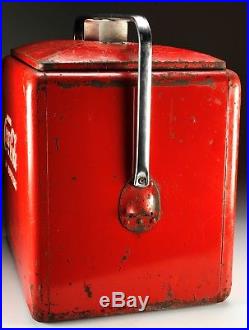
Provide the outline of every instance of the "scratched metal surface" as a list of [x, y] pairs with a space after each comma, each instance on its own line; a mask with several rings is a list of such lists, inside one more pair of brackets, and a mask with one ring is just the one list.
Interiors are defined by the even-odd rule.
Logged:
[[[23, 46], [12, 50], [12, 55], [35, 68], [42, 71], [71, 70], [69, 71], [78, 70], [128, 70], [137, 68], [137, 59], [138, 47], [137, 43], [113, 44], [109, 44], [90, 41], [57, 40], [55, 41], [46, 41]], [[216, 70], [225, 69], [225, 62], [208, 55], [189, 50], [165, 46], [153, 45], [153, 62], [152, 64], [153, 70], [182, 69], [197, 69]]]
[[68, 327], [72, 328], [93, 327], [128, 327], [132, 328], [137, 327], [154, 327], [156, 323], [157, 327], [180, 328], [206, 327], [215, 328], [243, 328], [247, 326], [247, 279], [246, 274], [247, 270], [246, 259], [246, 196], [244, 192], [240, 190], [239, 195], [238, 212], [236, 221], [235, 242], [234, 258], [233, 279], [233, 285], [230, 297], [224, 303], [212, 305], [204, 305], [192, 308], [176, 309], [170, 309], [163, 311], [124, 315], [110, 317], [69, 321], [49, 324], [36, 322], [30, 315], [24, 299], [20, 281], [16, 272], [14, 261], [6, 242], [5, 237], [3, 239], [3, 270], [2, 323], [3, 327], [10, 328], [32, 327], [41, 328], [51, 327], [58, 328]]

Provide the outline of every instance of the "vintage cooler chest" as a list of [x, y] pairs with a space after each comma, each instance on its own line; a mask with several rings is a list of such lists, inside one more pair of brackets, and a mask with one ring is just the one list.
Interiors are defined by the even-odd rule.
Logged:
[[[13, 251], [27, 302], [33, 317], [39, 321], [50, 321], [133, 312], [141, 310], [134, 297], [149, 297], [144, 310], [148, 311], [177, 306], [222, 302], [230, 294], [233, 249], [240, 100], [240, 83], [237, 75], [226, 68], [225, 62], [210, 56], [188, 50], [156, 45], [151, 46], [151, 33], [147, 20], [139, 16], [103, 15], [94, 17], [82, 17], [76, 20], [74, 39], [39, 42], [14, 49], [4, 62], [3, 84], [4, 110], [4, 147], [5, 151], [4, 170], [5, 210], [9, 241]], [[138, 43], [126, 42], [127, 26], [130, 21], [136, 24]], [[115, 294], [124, 300], [117, 306], [112, 304]]]

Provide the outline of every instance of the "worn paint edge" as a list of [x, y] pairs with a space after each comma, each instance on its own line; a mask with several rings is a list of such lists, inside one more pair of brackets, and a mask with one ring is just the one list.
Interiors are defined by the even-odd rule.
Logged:
[[[51, 313], [47, 314], [40, 311], [32, 314], [32, 317], [39, 322], [43, 322], [47, 323], [54, 322], [79, 319], [87, 319], [97, 317], [116, 316], [126, 314], [140, 313], [138, 308], [131, 309], [123, 308], [110, 308], [106, 309], [94, 310], [74, 311], [61, 313]], [[205, 305], [222, 302], [228, 297], [229, 293], [230, 292], [226, 291], [213, 297], [205, 299], [195, 300], [190, 301], [178, 300], [168, 300], [151, 304], [147, 306], [144, 312], [159, 311], [170, 309], [181, 308], [195, 306], [200, 306]]]
[[[225, 158], [224, 171], [223, 193], [222, 218], [221, 248], [220, 265], [219, 292], [227, 291], [231, 292], [232, 280], [232, 268], [233, 246], [230, 246], [230, 254], [228, 262], [231, 264], [230, 273], [230, 283], [228, 283], [228, 288], [224, 286], [224, 255], [226, 248], [225, 240], [230, 239], [226, 237], [225, 232], [227, 228], [226, 221], [230, 211], [230, 216], [232, 217], [233, 227], [231, 235], [232, 235], [230, 244], [234, 245], [234, 225], [236, 218], [236, 214], [235, 210], [236, 204], [237, 171], [238, 163], [238, 154], [239, 132], [240, 102], [240, 96], [241, 88], [237, 74], [227, 69], [227, 81], [228, 85], [227, 94], [226, 126]], [[237, 97], [233, 91], [233, 84], [237, 85], [238, 91]], [[232, 192], [232, 185], [234, 185], [234, 189]], [[231, 167], [228, 166], [231, 160]], [[232, 171], [234, 171], [234, 176], [232, 172]], [[231, 130], [231, 133], [228, 131]]]
[[[100, 88], [117, 87], [117, 88], [132, 87], [136, 86], [136, 83], [131, 80], [130, 81], [126, 80], [117, 80], [103, 81], [95, 79], [95, 80], [84, 81], [80, 82], [78, 81], [72, 82], [68, 82], [58, 81], [54, 83], [61, 88], [66, 89], [75, 88], [79, 88], [85, 86]], [[198, 81], [193, 81], [189, 79], [173, 79], [171, 80], [166, 77], [162, 77], [165, 79], [156, 80], [158, 79], [152, 79], [152, 86], [164, 86], [173, 87], [178, 86], [182, 87], [189, 86], [207, 86], [211, 88], [216, 88], [215, 81], [211, 77], [207, 77], [202, 80]]]

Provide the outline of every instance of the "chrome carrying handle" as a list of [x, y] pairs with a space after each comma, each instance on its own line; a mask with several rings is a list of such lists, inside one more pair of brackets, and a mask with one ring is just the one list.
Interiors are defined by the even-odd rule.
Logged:
[[145, 187], [149, 185], [150, 181], [149, 165], [150, 157], [150, 132], [151, 110], [151, 87], [152, 65], [152, 39], [151, 30], [147, 19], [141, 16], [131, 15], [110, 14], [112, 15], [98, 15], [90, 17], [80, 17], [76, 19], [74, 29], [74, 40], [84, 40], [84, 31], [83, 27], [85, 20], [89, 19], [94, 20], [106, 19], [111, 20], [123, 20], [135, 23], [138, 36], [139, 45], [138, 58], [138, 73], [137, 96], [136, 127], [136, 136], [134, 158], [134, 170], [133, 185], [136, 187]]

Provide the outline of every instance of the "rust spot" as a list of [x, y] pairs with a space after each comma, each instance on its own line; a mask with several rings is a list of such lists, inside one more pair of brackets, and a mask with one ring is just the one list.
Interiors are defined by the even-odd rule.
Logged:
[[130, 255], [130, 249], [128, 249], [124, 252], [126, 253], [121, 257], [121, 263], [122, 263], [128, 260], [128, 259]]
[[85, 284], [84, 286], [84, 290], [88, 297], [88, 298], [92, 298], [93, 293], [92, 292], [91, 287], [89, 285]]
[[43, 83], [39, 84], [37, 88], [38, 92], [41, 91], [43, 92], [46, 91], [46, 86], [47, 88], [46, 84], [47, 85], [44, 81]]
[[43, 287], [41, 283], [38, 287], [39, 299], [42, 304], [43, 301]]
[[40, 64], [44, 64], [42, 63], [46, 64], [50, 64], [57, 63], [57, 61], [52, 59], [49, 59], [45, 62], [40, 61]]
[[46, 312], [34, 309], [33, 311], [32, 309], [32, 316], [36, 321], [41, 322], [47, 322], [48, 320]]
[[175, 79], [177, 80], [173, 80], [168, 82], [166, 80], [165, 84], [166, 82], [166, 85], [173, 86], [188, 86], [191, 82], [191, 81], [183, 79]]
[[[34, 319], [40, 322], [53, 322], [67, 320], [80, 319], [96, 317], [112, 315], [120, 315], [126, 313], [134, 313], [138, 312], [138, 309], [116, 308], [108, 308], [97, 310], [90, 310], [80, 311], [77, 306], [73, 311], [62, 313], [55, 313], [49, 312], [49, 313], [35, 309], [31, 312]], [[217, 303], [225, 300], [229, 294], [230, 289], [224, 289], [221, 293], [214, 297], [204, 299], [199, 299], [199, 300], [195, 297], [190, 301], [171, 299], [167, 299], [164, 301], [150, 304], [146, 306], [145, 312], [156, 311], [162, 310], [170, 308], [180, 308], [188, 306], [193, 306], [204, 305], [213, 303]]]
[[211, 298], [196, 299], [195, 295], [193, 296], [193, 300], [189, 301], [173, 299], [166, 299], [165, 301], [156, 303], [154, 304], [147, 305], [146, 310], [146, 311], [150, 311], [161, 310], [168, 308], [177, 308], [189, 306], [193, 306], [204, 305], [208, 304], [221, 302], [225, 300], [229, 294], [226, 289], [223, 293]]
[[83, 86], [88, 86], [100, 88], [107, 87], [119, 87], [131, 86], [135, 84], [131, 81], [125, 80], [112, 80], [108, 81], [94, 80], [90, 80], [88, 81], [84, 81], [78, 82], [80, 81], [70, 82], [58, 81], [56, 84], [60, 87], [66, 89], [75, 88], [79, 88]]
[[86, 310], [88, 311], [81, 311], [83, 312], [77, 311], [73, 311], [66, 313], [57, 313], [59, 314], [53, 313], [49, 313], [47, 319], [48, 322], [53, 322], [66, 320], [81, 319], [88, 318], [93, 316], [90, 311]]
[[160, 78], [160, 79], [153, 81], [153, 85], [156, 86], [184, 86], [208, 86], [212, 88], [214, 88], [216, 87], [215, 82], [211, 77], [208, 77], [202, 80], [198, 81], [187, 79], [167, 79], [169, 78], [162, 75]]
[[174, 299], [173, 298], [173, 292], [171, 287], [169, 284], [167, 292], [167, 296], [166, 297], [170, 300]]
[[218, 296], [217, 301], [217, 302], [221, 302], [228, 298], [228, 295], [229, 297], [231, 291], [231, 287], [227, 288], [224, 288]]
[[[103, 81], [99, 80], [79, 81], [73, 81], [68, 82], [62, 81], [57, 81], [56, 84], [60, 87], [66, 89], [75, 88], [79, 88], [83, 86], [88, 86], [100, 88], [114, 87], [118, 87], [120, 88], [130, 86], [136, 86], [136, 80], [131, 79], [127, 80], [123, 79], [121, 80], [115, 80]], [[162, 75], [159, 79], [153, 79], [152, 82], [153, 86], [190, 86], [194, 85], [201, 86], [208, 86], [214, 89], [215, 85], [214, 81], [210, 76], [202, 80], [198, 81], [187, 79], [170, 79], [166, 76]]]
[[59, 139], [60, 138], [56, 137], [55, 138], [54, 137], [55, 147], [58, 152], [60, 148]]

